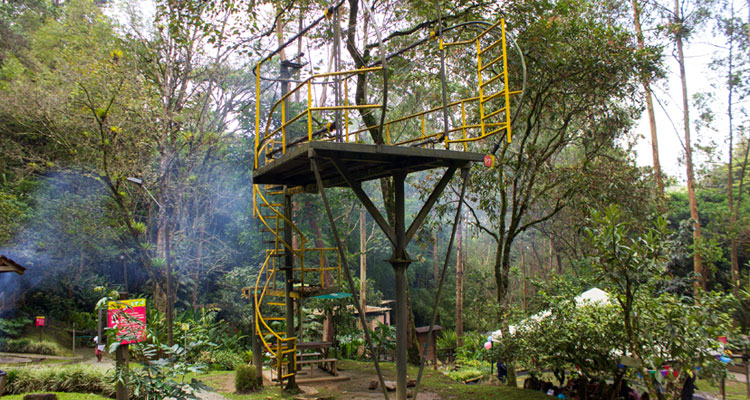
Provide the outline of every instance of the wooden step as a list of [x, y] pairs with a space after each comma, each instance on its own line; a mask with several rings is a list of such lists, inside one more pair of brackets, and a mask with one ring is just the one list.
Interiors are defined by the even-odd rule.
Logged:
[[339, 360], [335, 358], [327, 358], [325, 359], [306, 360], [302, 360], [296, 362], [300, 365], [315, 364], [324, 363], [336, 362]]

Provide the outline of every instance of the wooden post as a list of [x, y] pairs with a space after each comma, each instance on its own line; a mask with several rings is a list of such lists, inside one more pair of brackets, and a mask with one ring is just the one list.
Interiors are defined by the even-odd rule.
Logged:
[[[129, 400], [129, 392], [127, 375], [129, 368], [130, 355], [129, 354], [129, 344], [122, 344], [117, 348], [115, 353], [116, 371], [119, 371], [121, 376], [126, 376], [122, 381], [117, 380], [116, 387], [116, 400]], [[128, 296], [127, 292], [120, 292], [120, 300], [127, 300]], [[103, 340], [100, 336], [100, 342]]]
[[254, 299], [251, 299], [252, 308], [253, 312], [253, 321], [251, 324], [252, 352], [252, 362], [256, 369], [259, 386], [262, 386], [263, 381], [262, 374], [262, 353], [261, 342], [258, 337], [258, 333], [256, 329], [256, 323], [255, 325], [256, 317], [255, 303]]
[[72, 343], [72, 352], [75, 357], [75, 346], [76, 328], [75, 323], [73, 323]]
[[[130, 358], [129, 351], [129, 345], [125, 344], [118, 347], [115, 353], [116, 365], [116, 369], [127, 373], [129, 368], [129, 362]], [[116, 385], [116, 400], [129, 400], [129, 396], [128, 381], [126, 376], [123, 382], [118, 381]]]

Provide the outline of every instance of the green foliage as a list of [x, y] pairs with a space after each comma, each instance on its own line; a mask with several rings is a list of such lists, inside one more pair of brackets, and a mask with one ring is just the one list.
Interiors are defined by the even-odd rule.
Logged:
[[100, 394], [107, 397], [114, 397], [114, 386], [107, 382], [111, 378], [106, 375], [104, 371], [95, 367], [78, 364], [79, 365], [33, 368], [25, 368], [9, 369], [6, 386], [6, 394], [20, 394], [39, 391], [52, 392], [75, 392]]
[[256, 391], [260, 387], [259, 382], [259, 378], [257, 370], [254, 365], [238, 364], [235, 371], [235, 378], [234, 382], [236, 391], [241, 394]]
[[[193, 392], [205, 387], [194, 379], [188, 381], [188, 375], [202, 372], [205, 365], [189, 362], [186, 357], [188, 351], [176, 344], [171, 347], [161, 343], [147, 330], [147, 341], [131, 345], [130, 348], [140, 354], [139, 368], [116, 369], [111, 381], [116, 382], [128, 381], [132, 397], [139, 399], [162, 399], [171, 398], [181, 400], [194, 398]], [[110, 353], [115, 351], [119, 345], [115, 343], [109, 347]]]
[[14, 338], [19, 336], [22, 334], [25, 327], [33, 322], [30, 319], [22, 317], [18, 317], [13, 319], [6, 319], [0, 318], [0, 337], [7, 337]]
[[[666, 254], [671, 243], [667, 236], [666, 222], [660, 218], [654, 222], [654, 226], [641, 230], [634, 229], [632, 223], [624, 217], [618, 208], [613, 206], [601, 213], [592, 213], [595, 226], [587, 231], [588, 239], [596, 253], [588, 260], [594, 268], [595, 273], [608, 290], [616, 308], [617, 317], [622, 323], [622, 340], [617, 348], [639, 360], [636, 369], [642, 376], [646, 376], [648, 370], [656, 370], [668, 362], [687, 372], [701, 366], [704, 370], [704, 375], [716, 376], [725, 374], [725, 367], [713, 359], [712, 352], [718, 348], [717, 336], [728, 336], [731, 331], [731, 316], [734, 306], [734, 298], [718, 293], [698, 293], [695, 297], [681, 296], [670, 289], [679, 286], [666, 275]], [[668, 389], [675, 390], [687, 377], [682, 374], [678, 377], [667, 376]], [[656, 395], [656, 389], [648, 379], [647, 385], [652, 395]], [[657, 373], [655, 378], [662, 379]]]
[[463, 345], [457, 348], [457, 360], [459, 363], [463, 360], [481, 360], [485, 359], [488, 350], [484, 349], [484, 344], [487, 340], [487, 335], [475, 332], [464, 332], [463, 339]]
[[357, 358], [357, 352], [359, 348], [365, 344], [365, 341], [361, 333], [357, 334], [338, 335], [336, 337], [338, 346], [337, 346], [340, 358], [355, 359]]
[[22, 339], [9, 339], [4, 345], [4, 350], [0, 349], [0, 350], [15, 353], [28, 353], [33, 354], [56, 355], [61, 355], [61, 348], [56, 343], [45, 341], [41, 342], [26, 338]]
[[376, 327], [371, 332], [371, 339], [376, 352], [376, 356], [378, 357], [383, 354], [389, 354], [395, 347], [396, 328], [395, 327], [378, 322]]
[[558, 299], [549, 310], [549, 315], [541, 318], [530, 318], [521, 324], [518, 334], [521, 340], [520, 363], [531, 371], [540, 373], [544, 370], [572, 370], [577, 366], [585, 376], [614, 376], [619, 371], [620, 355], [616, 349], [622, 349], [625, 342], [624, 331], [618, 309], [615, 305], [599, 304], [578, 304], [568, 299]]
[[457, 336], [455, 330], [451, 330], [443, 329], [439, 334], [436, 339], [436, 343], [438, 350], [456, 349], [457, 345]]
[[460, 382], [464, 382], [466, 380], [484, 376], [483, 371], [479, 369], [475, 368], [462, 368], [455, 371], [450, 371], [445, 374], [450, 377], [450, 378]]
[[243, 355], [231, 350], [221, 350], [213, 349], [215, 350], [201, 352], [196, 361], [210, 366], [211, 370], [219, 370], [221, 371], [234, 370], [236, 366], [243, 364], [245, 361]]

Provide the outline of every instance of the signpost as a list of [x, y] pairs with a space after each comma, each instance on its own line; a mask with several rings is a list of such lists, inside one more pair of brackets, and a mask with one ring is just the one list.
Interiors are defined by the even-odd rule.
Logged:
[[35, 320], [35, 326], [39, 327], [39, 341], [41, 344], [42, 340], [42, 333], [43, 328], [45, 325], [45, 317], [43, 316], [37, 316]]
[[[116, 330], [116, 338], [120, 343], [116, 351], [115, 357], [116, 361], [116, 368], [118, 371], [127, 370], [129, 367], [129, 353], [128, 348], [130, 343], [145, 341], [146, 311], [146, 299], [131, 299], [127, 300], [112, 301], [108, 302], [108, 327]], [[116, 400], [129, 400], [127, 381], [118, 381], [116, 388]]]
[[146, 299], [133, 299], [126, 300], [112, 301], [108, 302], [108, 327], [112, 329], [116, 329], [116, 336], [121, 345], [145, 341], [146, 311]]

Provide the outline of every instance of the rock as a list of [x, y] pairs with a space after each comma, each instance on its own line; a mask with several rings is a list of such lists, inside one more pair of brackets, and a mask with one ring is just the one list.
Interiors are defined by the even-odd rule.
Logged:
[[396, 389], [396, 382], [394, 381], [384, 381], [384, 384], [388, 392], [389, 391], [395, 391]]
[[407, 381], [407, 388], [415, 387], [416, 385], [416, 380], [414, 379], [410, 379], [408, 380]]
[[379, 381], [377, 380], [372, 380], [368, 386], [369, 391], [370, 390], [374, 390], [377, 389], [379, 385]]
[[56, 395], [57, 394], [49, 393], [39, 393], [37, 394], [28, 394], [23, 397], [23, 400], [56, 400], [58, 399]]

